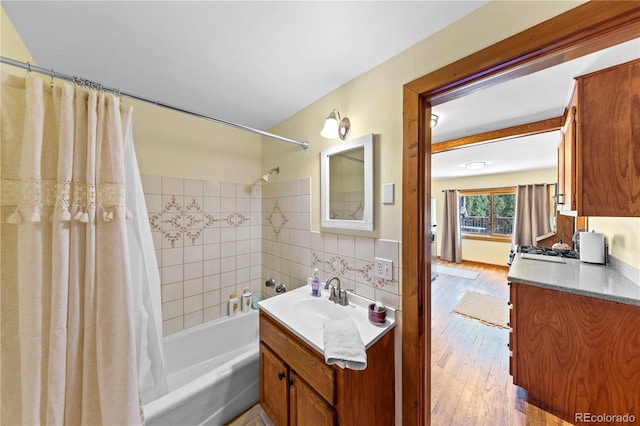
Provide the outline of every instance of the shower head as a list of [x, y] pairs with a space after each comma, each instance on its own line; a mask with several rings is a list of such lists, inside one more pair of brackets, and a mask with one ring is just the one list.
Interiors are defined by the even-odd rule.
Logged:
[[271, 174], [274, 172], [279, 173], [279, 166], [270, 170], [264, 175], [260, 178], [265, 182], [268, 182]]

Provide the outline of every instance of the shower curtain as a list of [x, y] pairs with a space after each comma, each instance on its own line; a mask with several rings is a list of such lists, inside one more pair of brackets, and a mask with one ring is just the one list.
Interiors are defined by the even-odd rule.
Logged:
[[[148, 349], [136, 343], [136, 335], [153, 327], [157, 338], [160, 330], [148, 309], [141, 312], [140, 301], [155, 296], [132, 286], [138, 275], [153, 275], [150, 261], [138, 263], [145, 271], [133, 270], [130, 255], [149, 252], [130, 245], [132, 224], [125, 223], [130, 215], [125, 204], [129, 197], [125, 192], [125, 147], [130, 144], [132, 109], [111, 95], [66, 84], [50, 88], [49, 83], [31, 73], [24, 78], [2, 73], [0, 177], [1, 183], [0, 239], [1, 317], [1, 424], [139, 424], [143, 423], [140, 398], [144, 380], [138, 380], [138, 371], [159, 369], [151, 361], [158, 357], [141, 354]], [[131, 150], [127, 160], [136, 161]]]

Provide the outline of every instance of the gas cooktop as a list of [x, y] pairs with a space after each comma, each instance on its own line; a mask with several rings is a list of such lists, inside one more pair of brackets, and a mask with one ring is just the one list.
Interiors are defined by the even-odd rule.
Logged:
[[551, 247], [546, 247], [526, 245], [516, 245], [514, 250], [511, 250], [507, 263], [510, 266], [516, 253], [524, 253], [541, 255], [548, 256], [553, 256], [574, 259], [579, 259], [579, 252], [574, 250], [562, 251], [554, 251]]

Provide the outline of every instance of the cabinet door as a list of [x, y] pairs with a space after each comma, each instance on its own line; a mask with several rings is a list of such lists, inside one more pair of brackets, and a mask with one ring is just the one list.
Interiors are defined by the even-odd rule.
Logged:
[[563, 140], [559, 149], [562, 149], [562, 185], [560, 188], [563, 195], [563, 210], [575, 210], [576, 208], [576, 142], [576, 116], [575, 95], [570, 106], [563, 136]]
[[640, 150], [638, 141], [640, 126], [640, 59], [603, 70], [578, 78], [579, 101], [578, 122], [578, 214], [582, 216], [640, 216]]
[[336, 424], [336, 414], [333, 408], [318, 394], [299, 376], [293, 371], [291, 371], [290, 394], [290, 426], [298, 425], [311, 426], [328, 426]]
[[276, 426], [284, 426], [288, 425], [288, 391], [287, 384], [289, 380], [289, 371], [287, 365], [278, 357], [265, 345], [261, 343], [260, 350], [260, 401], [261, 405], [267, 414]]

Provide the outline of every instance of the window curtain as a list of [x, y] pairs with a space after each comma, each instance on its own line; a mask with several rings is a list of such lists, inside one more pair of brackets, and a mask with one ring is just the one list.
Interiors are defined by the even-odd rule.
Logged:
[[133, 425], [143, 423], [139, 396], [129, 257], [127, 241], [124, 177], [125, 138], [133, 110], [111, 95], [66, 84], [50, 88], [49, 82], [31, 73], [24, 78], [3, 73], [1, 101], [1, 257], [1, 424], [40, 424]]
[[461, 238], [459, 214], [459, 190], [444, 190], [443, 220], [442, 241], [441, 254], [441, 259], [457, 263], [462, 263], [461, 244]]
[[536, 238], [551, 231], [549, 216], [549, 203], [546, 184], [537, 184], [533, 185], [519, 185], [516, 189], [516, 201], [513, 243], [519, 245], [536, 245]]

